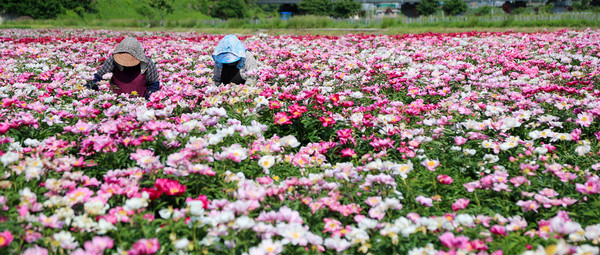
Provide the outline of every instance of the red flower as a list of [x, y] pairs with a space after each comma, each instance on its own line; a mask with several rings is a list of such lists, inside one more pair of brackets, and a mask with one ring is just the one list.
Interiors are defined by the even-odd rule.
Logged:
[[186, 198], [186, 203], [190, 201], [201, 201], [203, 204], [203, 208], [206, 209], [210, 203], [205, 195], [199, 195], [197, 199], [194, 199], [190, 197]]
[[183, 194], [186, 190], [186, 186], [180, 183], [176, 180], [166, 179], [157, 179], [155, 183], [155, 186], [159, 192], [162, 192], [168, 195], [173, 196], [177, 196]]
[[336, 122], [332, 117], [328, 116], [323, 116], [325, 117], [319, 117], [319, 119], [322, 123], [324, 127], [333, 126]]
[[303, 113], [307, 111], [307, 107], [305, 106], [300, 106], [296, 103], [294, 103], [294, 105], [289, 106], [290, 118], [292, 119], [296, 118], [301, 117]]
[[162, 192], [154, 188], [142, 188], [141, 192], [147, 192], [150, 200], [154, 200], [158, 198], [162, 195]]

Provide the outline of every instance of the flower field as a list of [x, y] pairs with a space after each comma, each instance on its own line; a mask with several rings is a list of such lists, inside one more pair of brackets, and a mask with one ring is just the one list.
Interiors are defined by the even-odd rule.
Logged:
[[[600, 147], [600, 86], [600, 30], [523, 33], [499, 33], [477, 32], [451, 34], [310, 36], [272, 36], [263, 34], [239, 37], [260, 63], [260, 68], [249, 74], [255, 79], [244, 85], [213, 85], [211, 52], [223, 35], [189, 33], [64, 30], [0, 30], [0, 253], [9, 254], [437, 254], [599, 254], [600, 230]], [[112, 93], [106, 80], [97, 92], [83, 87], [125, 34], [137, 37], [158, 67], [162, 87], [147, 100]]]

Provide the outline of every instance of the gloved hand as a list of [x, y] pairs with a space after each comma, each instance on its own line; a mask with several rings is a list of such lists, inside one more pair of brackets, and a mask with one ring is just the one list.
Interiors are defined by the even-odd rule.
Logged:
[[92, 89], [96, 91], [99, 89], [97, 84], [93, 82], [87, 82], [89, 83], [85, 84], [85, 87], [89, 89]]

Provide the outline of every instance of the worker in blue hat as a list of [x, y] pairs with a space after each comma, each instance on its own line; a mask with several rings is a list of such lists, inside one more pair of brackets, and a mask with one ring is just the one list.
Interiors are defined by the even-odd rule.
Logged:
[[224, 84], [245, 84], [248, 77], [247, 71], [257, 69], [257, 62], [250, 52], [246, 50], [242, 42], [234, 35], [227, 35], [217, 45], [212, 56], [215, 63], [213, 78], [215, 85]]

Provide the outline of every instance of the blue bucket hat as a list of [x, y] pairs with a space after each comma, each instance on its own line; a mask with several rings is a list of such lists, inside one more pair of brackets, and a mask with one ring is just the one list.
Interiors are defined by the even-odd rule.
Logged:
[[232, 63], [239, 61], [236, 67], [241, 69], [245, 63], [246, 57], [246, 50], [244, 46], [240, 40], [234, 35], [227, 35], [221, 40], [215, 48], [214, 52], [212, 55], [214, 61], [217, 66], [222, 67], [223, 64], [227, 64]]
[[223, 64], [227, 64], [236, 62], [242, 58], [232, 53], [227, 52], [219, 54], [215, 58], [216, 62]]

